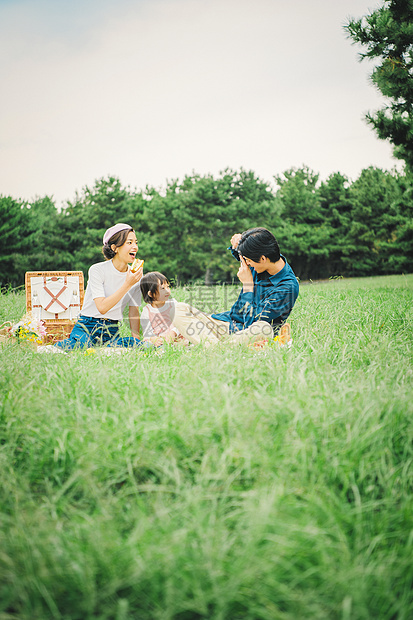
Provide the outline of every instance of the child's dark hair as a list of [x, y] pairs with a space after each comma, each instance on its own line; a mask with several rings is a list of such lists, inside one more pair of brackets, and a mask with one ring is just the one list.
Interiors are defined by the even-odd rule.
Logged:
[[167, 278], [159, 272], [150, 272], [145, 274], [140, 281], [140, 287], [143, 298], [145, 302], [151, 304], [151, 302], [156, 301], [159, 286], [165, 283], [169, 283]]
[[109, 260], [113, 258], [116, 253], [111, 247], [113, 244], [117, 247], [121, 247], [125, 243], [130, 232], [134, 232], [133, 227], [128, 229], [124, 229], [116, 233], [109, 239], [107, 243], [104, 244], [102, 248], [102, 252], [106, 259]]
[[237, 248], [238, 252], [243, 256], [255, 262], [259, 262], [261, 257], [264, 256], [268, 258], [271, 262], [277, 262], [280, 258], [280, 252], [278, 244], [273, 234], [265, 228], [261, 227], [246, 230], [243, 234]]

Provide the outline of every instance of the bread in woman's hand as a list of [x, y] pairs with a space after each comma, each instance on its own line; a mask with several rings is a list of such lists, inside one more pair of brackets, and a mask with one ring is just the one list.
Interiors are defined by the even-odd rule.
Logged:
[[144, 262], [144, 260], [143, 259], [135, 258], [131, 266], [131, 271], [135, 273], [136, 272], [143, 266]]

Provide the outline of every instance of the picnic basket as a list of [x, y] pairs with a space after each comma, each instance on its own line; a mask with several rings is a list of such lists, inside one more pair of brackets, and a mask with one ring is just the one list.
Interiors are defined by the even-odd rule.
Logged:
[[82, 271], [39, 271], [37, 272], [26, 272], [25, 277], [26, 301], [26, 311], [32, 313], [33, 317], [44, 322], [46, 329], [46, 335], [45, 342], [49, 344], [68, 337], [76, 321], [84, 300], [84, 277]]

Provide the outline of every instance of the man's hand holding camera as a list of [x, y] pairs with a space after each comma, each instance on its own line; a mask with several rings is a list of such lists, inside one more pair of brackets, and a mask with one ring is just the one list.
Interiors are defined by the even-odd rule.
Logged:
[[[253, 277], [251, 271], [246, 262], [243, 256], [239, 253], [240, 265], [238, 270], [237, 275], [239, 279], [243, 285], [243, 292], [253, 292], [254, 286]], [[237, 249], [242, 236], [241, 234], [237, 233], [232, 236], [231, 240], [231, 244], [233, 249]]]

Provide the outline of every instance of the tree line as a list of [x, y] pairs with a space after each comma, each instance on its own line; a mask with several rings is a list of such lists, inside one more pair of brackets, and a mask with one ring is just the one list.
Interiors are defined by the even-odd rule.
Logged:
[[158, 270], [174, 281], [229, 282], [236, 278], [237, 264], [226, 249], [232, 234], [257, 226], [263, 226], [273, 231], [284, 254], [300, 279], [317, 279], [338, 276], [361, 276], [413, 272], [413, 174], [409, 172], [386, 171], [375, 167], [364, 169], [354, 183], [337, 171], [321, 182], [318, 174], [304, 166], [290, 169], [275, 177], [275, 186], [262, 180], [252, 171], [226, 169], [216, 176], [192, 174], [181, 180], [168, 181], [165, 188], [148, 187], [138, 191], [122, 185], [119, 179], [111, 176], [97, 180], [92, 188], [87, 186], [59, 211], [51, 197], [47, 196], [28, 202], [0, 194], [0, 285], [23, 285], [25, 271], [48, 270], [82, 270], [86, 276], [90, 265], [101, 260], [102, 235], [108, 227], [119, 221], [130, 223], [136, 231], [139, 245], [139, 256], [145, 259], [145, 271]]

